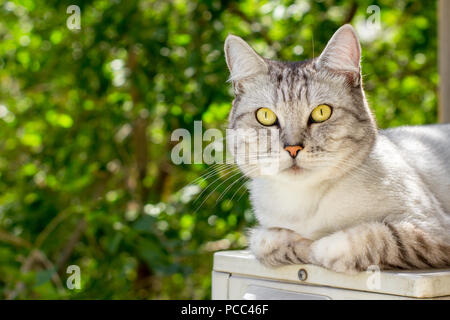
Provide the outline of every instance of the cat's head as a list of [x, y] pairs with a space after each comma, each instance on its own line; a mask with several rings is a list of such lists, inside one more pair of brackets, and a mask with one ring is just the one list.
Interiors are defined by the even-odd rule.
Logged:
[[[360, 60], [361, 51], [358, 39], [351, 25], [343, 25], [333, 36], [319, 57], [314, 59], [300, 62], [282, 62], [266, 59], [260, 56], [243, 40], [237, 36], [229, 35], [225, 43], [225, 56], [231, 75], [235, 96], [229, 118], [228, 144], [233, 146], [231, 151], [237, 158], [241, 158], [240, 167], [245, 174], [252, 177], [269, 174], [277, 176], [298, 179], [316, 177], [334, 177], [359, 165], [373, 146], [376, 136], [376, 125], [366, 101], [362, 87]], [[271, 141], [259, 133], [273, 132], [271, 143], [261, 143], [261, 141]], [[242, 132], [250, 132], [250, 138], [242, 135]]]

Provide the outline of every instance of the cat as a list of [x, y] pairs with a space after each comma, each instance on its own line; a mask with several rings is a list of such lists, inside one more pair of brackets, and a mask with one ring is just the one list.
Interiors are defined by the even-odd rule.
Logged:
[[[319, 57], [301, 62], [280, 62], [261, 57], [241, 38], [231, 35], [226, 38], [224, 52], [235, 95], [229, 117], [229, 129], [279, 130], [279, 146], [261, 161], [239, 165], [241, 172], [250, 178], [249, 186], [250, 200], [259, 225], [249, 232], [249, 248], [260, 262], [271, 267], [288, 264], [312, 263], [337, 272], [352, 273], [365, 270], [374, 265], [382, 269], [420, 269], [450, 267], [450, 125], [407, 126], [385, 130], [378, 130], [363, 91], [360, 62], [361, 50], [358, 38], [352, 26], [344, 25], [336, 31]], [[273, 174], [264, 173], [264, 167], [272, 160], [278, 162], [278, 170]], [[257, 143], [258, 139], [240, 141], [243, 145]]]

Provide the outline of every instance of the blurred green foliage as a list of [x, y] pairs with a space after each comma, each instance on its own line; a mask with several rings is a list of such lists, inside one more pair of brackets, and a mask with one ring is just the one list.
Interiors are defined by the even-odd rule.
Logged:
[[[175, 165], [170, 161], [171, 134], [177, 127], [192, 130], [194, 120], [203, 120], [204, 128], [225, 128], [232, 97], [222, 50], [226, 35], [232, 33], [244, 37], [261, 55], [282, 60], [301, 60], [317, 56], [336, 29], [344, 23], [351, 22], [361, 34], [365, 88], [380, 127], [436, 122], [436, 90], [438, 78], [436, 64], [436, 3], [432, 1], [352, 1], [348, 0], [296, 1], [265, 1], [247, 0], [239, 2], [213, 0], [97, 1], [0, 1], [0, 298], [80, 298], [113, 299], [186, 298], [210, 298], [210, 277], [213, 250], [245, 247], [245, 229], [254, 222], [247, 195], [233, 169], [198, 165]], [[381, 8], [381, 27], [375, 35], [364, 33], [365, 22], [372, 14], [366, 10], [371, 4]], [[67, 7], [73, 3], [81, 7], [81, 31], [66, 28]], [[73, 264], [81, 268], [81, 290], [68, 290], [66, 268]]]

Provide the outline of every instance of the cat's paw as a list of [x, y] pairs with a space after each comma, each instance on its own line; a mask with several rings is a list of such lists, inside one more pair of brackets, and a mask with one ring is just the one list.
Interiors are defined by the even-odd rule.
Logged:
[[308, 262], [309, 252], [309, 247], [312, 241], [302, 237], [293, 231], [281, 228], [256, 228], [258, 229], [253, 229], [250, 235], [250, 249], [258, 260], [265, 265], [270, 266], [277, 266], [289, 264], [299, 264]]
[[310, 253], [310, 259], [313, 263], [334, 271], [344, 273], [353, 274], [366, 269], [370, 266], [365, 266], [363, 261], [359, 257], [359, 252], [355, 251], [357, 246], [353, 245], [352, 242], [347, 233], [341, 231], [312, 242]]

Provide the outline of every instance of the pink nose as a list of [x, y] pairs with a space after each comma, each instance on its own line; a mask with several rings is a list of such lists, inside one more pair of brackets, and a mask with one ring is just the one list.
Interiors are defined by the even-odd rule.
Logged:
[[298, 152], [302, 150], [303, 148], [300, 146], [296, 145], [294, 146], [286, 146], [284, 149], [289, 152], [292, 158], [295, 158], [297, 156]]

